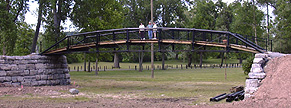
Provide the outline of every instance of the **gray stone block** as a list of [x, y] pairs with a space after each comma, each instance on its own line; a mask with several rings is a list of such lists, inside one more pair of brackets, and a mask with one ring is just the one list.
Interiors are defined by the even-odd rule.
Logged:
[[70, 85], [71, 84], [71, 80], [70, 79], [66, 79], [66, 85]]
[[36, 74], [40, 75], [43, 74], [48, 70], [42, 69], [38, 69], [38, 73]]
[[254, 64], [261, 64], [265, 63], [265, 60], [262, 58], [254, 58], [253, 63]]
[[39, 86], [38, 81], [31, 81], [31, 85], [34, 86], [38, 86], [38, 84]]
[[24, 79], [36, 79], [36, 76], [24, 76]]
[[6, 71], [0, 71], [0, 78], [2, 76], [6, 76], [7, 75]]
[[[24, 64], [24, 65], [28, 64], [28, 61], [26, 60], [22, 60], [18, 61], [19, 63], [20, 64]], [[26, 67], [25, 66], [25, 68], [26, 68]]]
[[26, 67], [26, 69], [33, 70], [37, 69], [35, 68], [35, 64], [27, 64]]
[[259, 85], [259, 80], [257, 79], [246, 79], [246, 85], [245, 83], [246, 88], [249, 87], [258, 87]]
[[36, 80], [41, 80], [41, 75], [36, 75], [35, 78], [36, 76]]
[[22, 82], [21, 81], [21, 85], [26, 86], [31, 86], [31, 81], [27, 80], [26, 80]]
[[26, 69], [26, 65], [24, 64], [18, 64], [18, 70], [25, 70]]
[[263, 72], [259, 73], [255, 72], [251, 72], [248, 74], [250, 78], [253, 78], [262, 79], [266, 77], [266, 74]]
[[250, 72], [251, 72], [257, 73], [264, 72], [263, 68], [261, 67], [257, 67], [255, 68], [251, 68]]
[[12, 82], [4, 82], [2, 83], [6, 86], [11, 86], [12, 84]]
[[257, 91], [258, 87], [246, 87], [245, 89], [245, 93], [251, 94]]
[[2, 60], [1, 58], [0, 63], [1, 64], [5, 64], [5, 60]]
[[36, 69], [45, 69], [47, 67], [45, 66], [47, 65], [38, 63], [36, 64], [35, 65]]
[[54, 75], [54, 79], [59, 79], [60, 78], [59, 74], [54, 74], [53, 77]]
[[70, 79], [70, 74], [65, 74], [65, 79]]
[[5, 78], [5, 82], [9, 82], [12, 81], [12, 77], [10, 76], [6, 76]]
[[53, 80], [54, 79], [54, 75], [50, 74], [52, 75], [47, 75], [48, 79], [47, 77], [48, 80]]
[[29, 70], [25, 70], [23, 71], [25, 76], [26, 76], [30, 75], [30, 71]]
[[255, 58], [267, 58], [268, 56], [268, 54], [257, 53], [259, 54], [255, 54]]
[[20, 76], [24, 75], [24, 72], [19, 70], [20, 71], [14, 70], [16, 71], [5, 71], [8, 73], [5, 75], [10, 76]]
[[22, 56], [16, 56], [15, 59], [18, 60], [23, 60], [25, 58]]
[[8, 64], [2, 64], [1, 69], [1, 70], [10, 71], [11, 70], [11, 66]]
[[18, 81], [17, 83], [12, 83], [12, 86], [17, 87], [19, 87], [21, 85]]
[[281, 53], [275, 52], [269, 52], [268, 55], [269, 56], [272, 58], [281, 57], [286, 55]]
[[17, 79], [17, 77], [13, 76], [11, 80], [13, 81], [11, 82], [18, 82]]
[[30, 70], [29, 75], [37, 75], [38, 74], [38, 70]]
[[41, 80], [47, 80], [48, 79], [48, 75], [39, 75], [41, 76]]
[[46, 82], [48, 81], [44, 80], [40, 80], [39, 82], [38, 80], [38, 85], [46, 85], [47, 83]]
[[17, 79], [18, 82], [20, 82], [24, 81], [24, 77], [20, 76], [18, 76]]
[[59, 79], [65, 79], [65, 74], [57, 74], [59, 75]]
[[0, 81], [1, 83], [5, 81], [5, 77], [0, 77]]

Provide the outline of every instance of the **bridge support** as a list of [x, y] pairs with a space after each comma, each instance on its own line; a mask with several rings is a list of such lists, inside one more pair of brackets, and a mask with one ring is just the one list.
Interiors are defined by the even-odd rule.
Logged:
[[57, 55], [53, 56], [45, 56], [30, 54], [32, 55], [22, 56], [0, 56], [0, 84], [3, 84], [7, 86], [33, 86], [54, 85], [66, 85], [70, 84], [70, 77], [67, 62], [66, 56], [61, 56]]
[[119, 68], [120, 67], [119, 64], [119, 60], [118, 53], [116, 51], [114, 54], [114, 68]]
[[86, 71], [86, 53], [84, 53], [84, 71]]
[[143, 68], [142, 64], [143, 62], [143, 52], [139, 52], [139, 72], [142, 72]]
[[162, 70], [165, 70], [165, 52], [162, 52]]
[[96, 60], [95, 65], [96, 69], [95, 67], [96, 71], [95, 69], [95, 75], [98, 75], [98, 70], [99, 72], [98, 67], [98, 52], [96, 55]]
[[200, 63], [199, 64], [201, 69], [202, 67], [202, 52], [200, 52]]

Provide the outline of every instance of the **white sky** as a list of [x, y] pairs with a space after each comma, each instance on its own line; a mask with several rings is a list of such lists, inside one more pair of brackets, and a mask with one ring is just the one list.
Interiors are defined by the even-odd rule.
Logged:
[[[29, 24], [33, 24], [33, 28], [34, 30], [37, 23], [37, 14], [38, 2], [34, 1], [30, 1], [29, 4], [29, 12], [26, 13], [25, 18], [25, 22], [27, 22]], [[63, 25], [65, 29], [64, 31], [74, 31], [76, 27], [74, 26], [70, 20], [66, 20], [65, 23], [61, 24]], [[224, 2], [228, 4], [236, 0], [221, 0]], [[275, 16], [272, 13], [273, 9], [271, 8], [269, 8], [269, 14], [271, 14], [271, 16]], [[259, 8], [259, 9], [265, 12], [266, 15], [266, 10], [268, 9], [260, 7]], [[44, 32], [43, 28], [41, 26], [41, 28], [40, 32]], [[213, 0], [214, 2], [218, 0]]]

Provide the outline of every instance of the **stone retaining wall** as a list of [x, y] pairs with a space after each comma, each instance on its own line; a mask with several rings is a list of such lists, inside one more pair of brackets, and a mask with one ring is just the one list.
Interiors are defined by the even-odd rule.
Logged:
[[266, 72], [265, 74], [264, 68], [268, 61], [272, 59], [272, 58], [284, 56], [286, 55], [284, 54], [273, 52], [269, 52], [267, 53], [260, 53], [256, 54], [249, 74], [248, 73], [249, 78], [246, 79], [245, 92], [245, 98], [248, 98], [254, 96], [253, 94], [257, 91], [258, 87], [261, 85], [261, 81], [266, 77]]
[[69, 72], [67, 68], [68, 67], [67, 63], [66, 56], [44, 56], [32, 54], [31, 55], [23, 56], [0, 56], [0, 85], [9, 86], [18, 86], [22, 85], [27, 86], [33, 86], [52, 85], [66, 85], [70, 84], [70, 77]]

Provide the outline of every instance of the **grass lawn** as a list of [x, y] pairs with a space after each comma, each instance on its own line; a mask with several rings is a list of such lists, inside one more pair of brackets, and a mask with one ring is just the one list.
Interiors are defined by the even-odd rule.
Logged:
[[[165, 60], [165, 65], [173, 66], [178, 65], [180, 67], [181, 63], [184, 67], [187, 63], [187, 62], [188, 61], [184, 62], [181, 60], [167, 60], [166, 62]], [[140, 63], [120, 63], [120, 68], [123, 69], [129, 69], [130, 66], [131, 70], [132, 68], [133, 70], [136, 65], [138, 68], [139, 64]], [[222, 59], [206, 59], [208, 60], [203, 60], [203, 64], [220, 64], [221, 60]], [[111, 69], [113, 65], [113, 62], [99, 62], [98, 65], [98, 67], [104, 68], [104, 66], [107, 66], [108, 69]], [[84, 64], [85, 63], [71, 63], [73, 64], [68, 64], [71, 69], [73, 70], [74, 66], [76, 69], [79, 65], [80, 70], [82, 70], [84, 69], [81, 69], [81, 65], [83, 68]], [[238, 60], [236, 59], [228, 59], [227, 58], [226, 63], [238, 63]], [[156, 61], [154, 62], [155, 66], [159, 65], [160, 66], [162, 65], [162, 61]], [[151, 62], [144, 62], [143, 65], [145, 70], [145, 66], [150, 66], [151, 64]], [[95, 62], [91, 62], [90, 66], [92, 67], [95, 66]], [[87, 61], [86, 66], [88, 66], [88, 62]], [[191, 63], [194, 64], [200, 64], [198, 63]]]
[[71, 78], [71, 83], [75, 82], [76, 85], [79, 85], [80, 92], [92, 94], [98, 94], [114, 96], [118, 96], [130, 98], [197, 98], [197, 101], [193, 102], [193, 104], [214, 104], [209, 102], [209, 98], [217, 95], [223, 93], [229, 93], [229, 89], [234, 86], [243, 85], [245, 84], [245, 76], [241, 68], [226, 68], [227, 75], [227, 79], [224, 78], [225, 69], [215, 68], [213, 69], [186, 69], [182, 70], [178, 69], [160, 70], [155, 70], [155, 78], [151, 78], [151, 71], [144, 70], [143, 72], [123, 70], [117, 71], [105, 71], [99, 72], [99, 75], [95, 76], [94, 72], [70, 72]]

